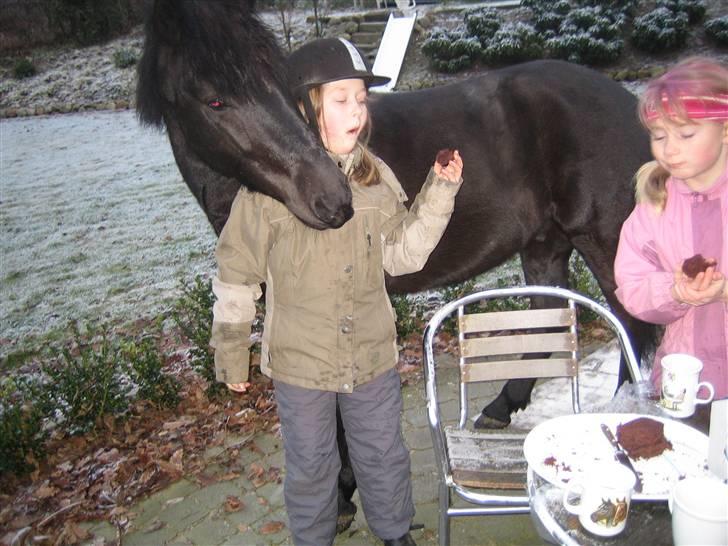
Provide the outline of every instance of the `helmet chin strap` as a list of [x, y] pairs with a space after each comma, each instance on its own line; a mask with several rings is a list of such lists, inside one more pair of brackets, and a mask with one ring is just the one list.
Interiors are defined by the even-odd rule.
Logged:
[[306, 91], [301, 98], [306, 113], [307, 123], [314, 133], [321, 144], [325, 149], [325, 146], [321, 135], [320, 130], [314, 108], [311, 101], [308, 93]]

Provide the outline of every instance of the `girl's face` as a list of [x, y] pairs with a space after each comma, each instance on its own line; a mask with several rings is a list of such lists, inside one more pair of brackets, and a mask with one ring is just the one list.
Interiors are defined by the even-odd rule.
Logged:
[[318, 122], [325, 147], [332, 153], [341, 154], [348, 154], [353, 150], [357, 143], [359, 135], [365, 127], [368, 119], [367, 98], [367, 90], [362, 79], [345, 79], [323, 84], [321, 88], [321, 109]]
[[679, 122], [663, 118], [658, 118], [650, 124], [650, 137], [652, 153], [657, 162], [672, 175], [683, 180], [693, 191], [702, 191], [711, 187], [717, 180], [725, 167], [728, 154], [728, 123], [700, 120], [688, 120], [688, 122]]

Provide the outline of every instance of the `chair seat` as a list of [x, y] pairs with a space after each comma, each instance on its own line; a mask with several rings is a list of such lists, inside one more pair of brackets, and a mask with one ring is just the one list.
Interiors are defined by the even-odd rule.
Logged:
[[463, 486], [490, 489], [526, 490], [527, 463], [523, 451], [523, 444], [526, 436], [526, 432], [501, 433], [472, 431], [447, 425], [445, 432], [448, 454], [454, 481]]

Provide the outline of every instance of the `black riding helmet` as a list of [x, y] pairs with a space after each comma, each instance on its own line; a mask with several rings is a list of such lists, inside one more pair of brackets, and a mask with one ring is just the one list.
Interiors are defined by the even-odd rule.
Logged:
[[287, 62], [289, 82], [289, 86], [296, 101], [303, 102], [310, 126], [319, 135], [316, 117], [309, 96], [309, 89], [322, 84], [345, 79], [362, 79], [367, 87], [384, 84], [390, 81], [390, 77], [374, 75], [359, 50], [348, 41], [342, 38], [325, 38], [314, 40], [303, 45], [289, 56]]

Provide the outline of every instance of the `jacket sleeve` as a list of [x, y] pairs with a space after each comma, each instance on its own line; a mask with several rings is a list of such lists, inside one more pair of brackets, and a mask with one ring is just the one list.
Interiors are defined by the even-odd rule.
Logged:
[[646, 205], [639, 205], [623, 224], [614, 266], [615, 278], [617, 286], [616, 296], [630, 314], [643, 321], [658, 324], [667, 324], [679, 319], [687, 313], [691, 306], [675, 301], [670, 291], [674, 281], [674, 272], [665, 268], [661, 260], [654, 240], [649, 215], [658, 214]]
[[255, 302], [261, 295], [260, 283], [264, 283], [270, 246], [271, 232], [265, 208], [260, 195], [242, 189], [234, 200], [229, 217], [218, 240], [216, 251], [218, 274], [213, 280], [213, 290], [216, 300], [213, 306], [213, 320], [210, 344], [215, 350], [215, 372], [217, 380], [226, 383], [239, 383], [247, 381], [249, 372], [249, 354], [251, 326], [255, 316]]
[[[462, 183], [462, 178], [456, 184], [436, 175], [431, 168], [426, 181], [409, 210], [401, 203], [397, 203], [397, 212], [382, 225], [383, 265], [386, 272], [393, 276], [416, 272], [422, 269], [430, 255], [440, 240], [448, 224], [454, 208], [455, 197]], [[394, 179], [396, 186], [400, 186], [392, 172], [387, 166], [380, 163], [382, 176]]]

